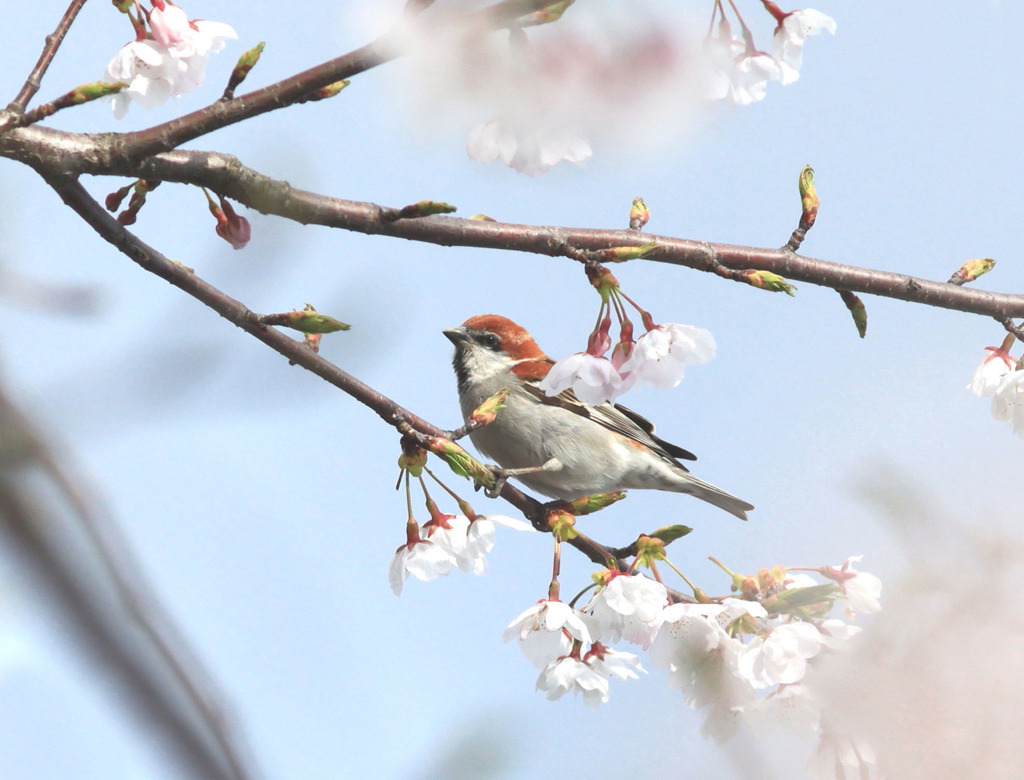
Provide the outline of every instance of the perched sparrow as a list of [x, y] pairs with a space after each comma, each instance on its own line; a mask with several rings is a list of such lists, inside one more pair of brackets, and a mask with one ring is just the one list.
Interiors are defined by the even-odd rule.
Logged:
[[581, 403], [570, 390], [549, 398], [537, 386], [555, 362], [541, 350], [526, 330], [503, 316], [487, 314], [471, 317], [460, 327], [443, 331], [456, 347], [453, 360], [463, 415], [468, 418], [481, 403], [506, 386], [511, 390], [506, 405], [492, 422], [469, 434], [476, 447], [528, 487], [550, 497], [569, 501], [593, 493], [642, 488], [689, 493], [743, 519], [753, 506], [690, 474], [678, 459], [696, 460], [694, 455], [657, 437], [650, 422], [623, 406], [604, 403], [594, 407]]

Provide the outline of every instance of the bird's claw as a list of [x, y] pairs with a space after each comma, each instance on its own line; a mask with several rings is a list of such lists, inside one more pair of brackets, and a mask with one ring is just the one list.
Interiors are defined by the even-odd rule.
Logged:
[[508, 475], [505, 470], [495, 466], [488, 466], [494, 480], [493, 484], [490, 487], [484, 486], [484, 493], [489, 498], [497, 498], [503, 489], [508, 479]]

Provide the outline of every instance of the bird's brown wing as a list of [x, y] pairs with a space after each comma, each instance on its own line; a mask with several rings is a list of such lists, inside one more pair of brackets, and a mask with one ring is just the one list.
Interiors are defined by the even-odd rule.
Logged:
[[654, 434], [655, 427], [651, 422], [637, 413], [619, 404], [604, 403], [596, 406], [591, 406], [580, 401], [571, 389], [567, 389], [555, 396], [549, 396], [540, 389], [535, 382], [525, 382], [526, 388], [544, 403], [561, 407], [592, 420], [592, 421], [648, 447], [659, 455], [685, 471], [686, 469], [678, 460], [697, 460], [696, 456], [683, 448], [667, 442]]

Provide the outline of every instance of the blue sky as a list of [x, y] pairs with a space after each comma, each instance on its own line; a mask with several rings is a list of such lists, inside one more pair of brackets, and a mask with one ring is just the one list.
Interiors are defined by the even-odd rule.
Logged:
[[[409, 583], [399, 600], [388, 589], [387, 565], [403, 537], [404, 499], [394, 491], [398, 439], [376, 416], [118, 255], [80, 223], [28, 169], [6, 162], [1, 182], [0, 265], [33, 278], [95, 287], [104, 305], [96, 316], [75, 319], [0, 301], [0, 361], [4, 383], [54, 436], [124, 529], [157, 589], [226, 690], [269, 778], [448, 777], [441, 757], [463, 744], [500, 760], [498, 777], [613, 776], [649, 761], [652, 776], [751, 777], [745, 745], [720, 750], [700, 737], [701, 714], [689, 711], [659, 673], [613, 687], [611, 704], [594, 711], [571, 699], [551, 704], [533, 690], [535, 671], [500, 634], [507, 622], [546, 592], [551, 544], [540, 535], [500, 534], [487, 577]], [[463, 135], [404, 105], [402, 62], [362, 74], [339, 98], [266, 115], [190, 144], [235, 154], [253, 168], [308, 190], [395, 206], [430, 198], [513, 222], [624, 228], [632, 196], [643, 195], [652, 210], [651, 233], [759, 246], [784, 244], [799, 215], [795, 178], [806, 162], [815, 167], [822, 210], [802, 250], [812, 256], [943, 280], [968, 258], [995, 257], [999, 265], [979, 286], [1013, 292], [1024, 287], [1020, 262], [1019, 53], [1016, 38], [1024, 13], [1016, 4], [976, 3], [970, 12], [939, 12], [933, 3], [868, 4], [831, 0], [814, 6], [838, 20], [838, 34], [809, 41], [802, 78], [748, 109], [724, 109], [670, 145], [621, 151], [599, 142], [585, 167], [560, 167], [534, 180], [466, 159]], [[639, 262], [614, 269], [626, 292], [660, 319], [701, 325], [715, 333], [719, 355], [671, 391], [636, 390], [624, 402], [657, 422], [660, 435], [698, 453], [697, 474], [757, 505], [747, 524], [683, 496], [639, 493], [580, 524], [597, 539], [625, 544], [643, 530], [680, 521], [696, 530], [675, 548], [675, 561], [708, 590], [725, 591], [728, 582], [705, 558], [713, 554], [738, 571], [781, 563], [818, 566], [863, 553], [864, 567], [895, 587], [914, 555], [877, 497], [892, 494], [1018, 542], [1020, 441], [964, 388], [985, 346], [1002, 340], [1000, 327], [985, 318], [867, 297], [868, 337], [861, 341], [836, 293], [801, 283], [795, 298], [770, 294], [699, 272]], [[523, 323], [555, 357], [582, 349], [599, 302], [577, 265], [565, 259], [432, 246], [301, 226], [250, 212], [254, 240], [238, 253], [217, 237], [199, 190], [166, 184], [153, 193], [135, 228], [140, 236], [257, 311], [283, 311], [310, 302], [354, 327], [324, 340], [321, 354], [431, 421], [452, 428], [460, 421], [445, 329], [476, 313], [499, 312]], [[0, 773], [17, 777], [175, 777], [175, 773], [36, 595], [16, 559], [0, 567], [0, 629], [12, 649], [0, 680]], [[242, 49], [265, 39], [267, 51], [250, 80], [258, 87], [366, 42], [369, 4], [207, 2], [186, 4], [189, 14], [230, 22], [241, 38], [210, 63], [206, 89], [117, 123], [103, 104], [76, 108], [50, 120], [54, 127], [86, 131], [138, 128], [212, 101]], [[130, 31], [108, 3], [88, 3], [43, 84], [43, 98], [96, 78]], [[21, 3], [4, 10], [11, 37], [0, 70], [2, 94], [13, 96], [58, 17], [54, 6]], [[774, 772], [800, 771], [806, 748], [772, 748]], [[586, 585], [591, 567], [569, 555], [562, 591]], [[127, 182], [86, 182], [98, 198]], [[506, 511], [474, 495], [478, 511]], [[655, 133], [637, 116], [636, 135]]]

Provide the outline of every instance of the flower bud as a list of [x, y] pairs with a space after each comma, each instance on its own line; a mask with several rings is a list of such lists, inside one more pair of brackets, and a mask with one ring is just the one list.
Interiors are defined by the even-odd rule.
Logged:
[[948, 283], [958, 285], [972, 282], [982, 275], [991, 271], [996, 263], [995, 259], [987, 258], [968, 260], [949, 278]]
[[649, 210], [644, 200], [640, 197], [635, 197], [632, 202], [629, 218], [629, 227], [633, 230], [640, 231], [648, 223], [650, 216]]
[[819, 206], [819, 202], [814, 181], [814, 172], [811, 166], [805, 165], [799, 176], [799, 188], [802, 205], [802, 214], [799, 226], [807, 231], [815, 222]]
[[605, 249], [597, 252], [603, 262], [624, 262], [630, 260], [642, 258], [650, 254], [657, 246], [656, 242], [651, 242], [641, 246], [622, 246]]
[[840, 296], [850, 312], [860, 337], [864, 338], [866, 334], [867, 320], [867, 316], [865, 304], [857, 295], [852, 292], [843, 290], [838, 290]]
[[796, 287], [788, 282], [782, 277], [769, 271], [759, 270], [748, 270], [741, 273], [746, 277], [744, 281], [751, 285], [761, 289], [765, 289], [774, 292], [784, 292], [790, 296], [794, 295], [793, 291]]
[[284, 316], [284, 321], [276, 323], [297, 330], [306, 334], [322, 334], [348, 330], [352, 326], [320, 313], [311, 304], [306, 304], [304, 310], [287, 312]]
[[404, 207], [398, 211], [392, 220], [418, 218], [439, 214], [456, 212], [458, 208], [448, 203], [428, 200], [424, 200]]
[[469, 417], [470, 420], [480, 425], [486, 425], [492, 423], [500, 410], [505, 408], [505, 404], [511, 391], [508, 387], [503, 387], [496, 393], [487, 399], [477, 407]]
[[547, 520], [547, 524], [553, 534], [559, 539], [563, 541], [572, 539], [578, 537], [578, 532], [574, 529], [575, 519], [574, 515], [565, 510], [556, 510], [548, 514]]
[[224, 93], [224, 98], [228, 99], [232, 98], [235, 90], [245, 79], [251, 70], [259, 60], [262, 53], [265, 47], [265, 42], [261, 41], [254, 47], [244, 52], [239, 58], [230, 75], [228, 83]]
[[570, 502], [570, 511], [577, 516], [590, 514], [601, 510], [625, 498], [627, 494], [623, 491], [614, 491], [610, 492], [596, 493], [578, 498]]

